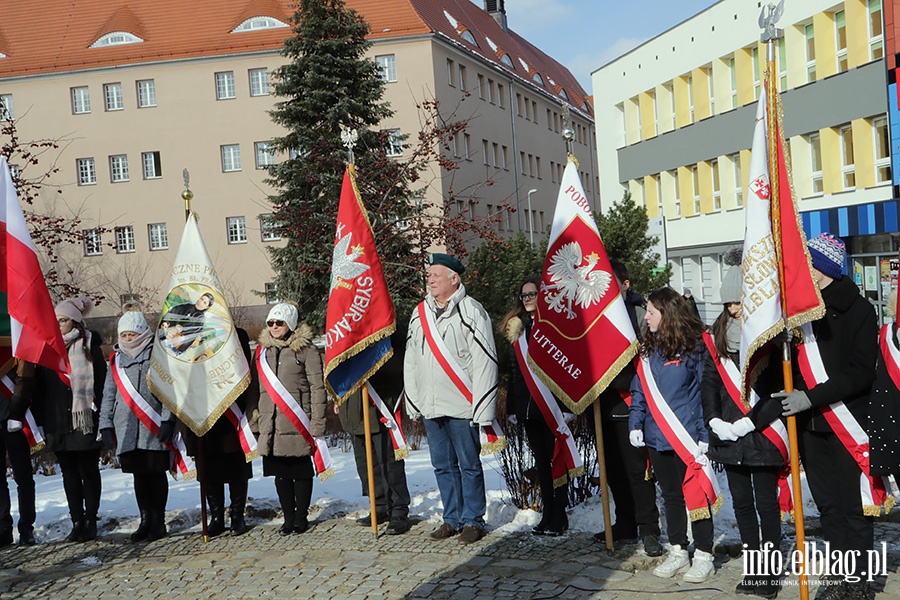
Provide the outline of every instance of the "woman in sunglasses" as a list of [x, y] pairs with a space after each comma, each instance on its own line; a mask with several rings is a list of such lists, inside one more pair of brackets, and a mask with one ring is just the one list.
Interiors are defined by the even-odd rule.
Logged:
[[[513, 346], [510, 352], [510, 376], [508, 381], [506, 411], [511, 423], [523, 425], [535, 462], [541, 494], [543, 509], [541, 520], [533, 530], [534, 535], [558, 536], [569, 528], [566, 511], [568, 479], [565, 475], [555, 481], [552, 462], [556, 440], [553, 431], [559, 427], [557, 423], [550, 427], [544, 413], [551, 413], [546, 408], [542, 410], [533, 396], [525, 377], [534, 377], [524, 360], [525, 348], [521, 344], [530, 338], [533, 321], [533, 314], [537, 307], [540, 277], [529, 277], [522, 282], [515, 306], [502, 320], [499, 330]], [[554, 398], [550, 398], [559, 410], [554, 412], [568, 424], [575, 416]]]
[[273, 307], [267, 316], [266, 327], [260, 335], [256, 361], [261, 381], [259, 402], [258, 439], [259, 453], [263, 458], [263, 476], [275, 476], [275, 485], [284, 516], [280, 534], [303, 533], [308, 530], [308, 511], [311, 500], [314, 471], [312, 457], [314, 450], [307, 439], [324, 436], [326, 399], [322, 361], [318, 349], [312, 344], [313, 332], [310, 326], [304, 323], [298, 326], [298, 311], [295, 305], [282, 303]]

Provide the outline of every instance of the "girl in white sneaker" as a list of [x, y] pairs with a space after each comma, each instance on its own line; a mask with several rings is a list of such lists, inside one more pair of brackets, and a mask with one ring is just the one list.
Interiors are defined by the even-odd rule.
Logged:
[[[635, 447], [648, 446], [652, 466], [663, 495], [670, 548], [666, 560], [652, 572], [656, 577], [669, 578], [690, 565], [683, 578], [686, 582], [701, 583], [714, 573], [712, 550], [713, 540], [712, 515], [721, 504], [716, 481], [705, 455], [708, 445], [708, 432], [704, 424], [701, 405], [701, 383], [703, 368], [702, 337], [705, 327], [681, 296], [671, 288], [664, 288], [649, 294], [646, 317], [649, 331], [641, 346], [637, 375], [632, 384], [632, 402], [629, 415], [630, 441]], [[689, 511], [695, 549], [692, 565], [687, 550], [687, 521]]]

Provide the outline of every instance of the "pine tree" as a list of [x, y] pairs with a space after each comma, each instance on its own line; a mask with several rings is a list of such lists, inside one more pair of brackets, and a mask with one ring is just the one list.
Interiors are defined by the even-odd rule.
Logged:
[[658, 268], [660, 257], [658, 253], [652, 252], [652, 248], [659, 240], [654, 236], [648, 236], [648, 221], [646, 211], [632, 201], [630, 193], [626, 192], [620, 200], [614, 203], [610, 210], [605, 214], [598, 212], [595, 218], [606, 250], [610, 258], [621, 260], [628, 269], [632, 288], [641, 293], [647, 293], [666, 285], [671, 275], [671, 267], [667, 265], [661, 272]]
[[386, 156], [388, 134], [373, 129], [393, 112], [383, 100], [384, 85], [374, 62], [366, 58], [368, 25], [358, 13], [345, 7], [343, 0], [302, 0], [291, 20], [294, 35], [287, 39], [281, 54], [291, 60], [273, 73], [275, 95], [280, 98], [270, 114], [274, 122], [285, 128], [287, 134], [274, 140], [274, 150], [290, 155], [288, 159], [269, 168], [269, 183], [280, 192], [270, 198], [274, 206], [274, 221], [288, 243], [270, 251], [280, 298], [297, 302], [304, 319], [314, 326], [324, 326], [337, 211], [347, 152], [340, 139], [341, 125], [358, 130], [359, 138], [355, 150], [359, 191], [373, 227], [376, 244], [399, 315], [409, 315], [421, 288], [421, 258], [414, 253], [406, 231], [417, 210], [410, 186], [417, 177], [416, 169]]

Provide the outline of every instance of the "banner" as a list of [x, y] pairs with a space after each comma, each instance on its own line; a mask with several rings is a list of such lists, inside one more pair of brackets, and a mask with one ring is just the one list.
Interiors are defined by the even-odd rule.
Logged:
[[339, 406], [393, 355], [390, 336], [396, 329], [395, 312], [377, 253], [371, 226], [356, 186], [354, 165], [350, 164], [345, 171], [338, 213], [326, 323], [325, 380], [326, 390]]
[[531, 339], [528, 346], [528, 363], [536, 374], [570, 409], [579, 414], [589, 406], [636, 353], [638, 342], [580, 180], [575, 162], [570, 159], [564, 172], [552, 225], [548, 250], [544, 265]]
[[250, 368], [239, 342], [221, 285], [197, 226], [196, 216], [192, 213], [188, 218], [171, 274], [170, 288], [163, 305], [152, 352], [148, 380], [151, 390], [183, 422], [198, 436], [203, 436], [250, 384]]

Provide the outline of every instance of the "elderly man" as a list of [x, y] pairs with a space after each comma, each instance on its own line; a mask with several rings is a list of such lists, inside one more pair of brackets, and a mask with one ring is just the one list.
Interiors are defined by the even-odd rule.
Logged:
[[489, 427], [494, 420], [497, 391], [497, 357], [489, 316], [480, 303], [467, 296], [460, 278], [465, 269], [459, 260], [446, 254], [432, 254], [429, 259], [427, 285], [429, 294], [413, 313], [409, 326], [404, 366], [404, 379], [409, 415], [415, 419], [424, 417], [431, 458], [444, 507], [443, 524], [429, 535], [432, 539], [443, 540], [460, 533], [459, 543], [468, 544], [484, 537], [486, 502], [483, 471], [480, 456], [479, 427]]

